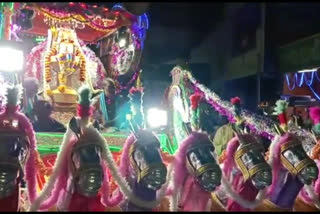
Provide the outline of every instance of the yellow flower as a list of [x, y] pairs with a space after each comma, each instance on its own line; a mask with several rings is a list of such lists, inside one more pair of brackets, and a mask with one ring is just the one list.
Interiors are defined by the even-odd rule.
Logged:
[[48, 89], [46, 92], [48, 96], [52, 96], [53, 94], [52, 90]]
[[65, 92], [66, 87], [64, 85], [60, 85], [58, 88], [58, 89], [61, 93]]

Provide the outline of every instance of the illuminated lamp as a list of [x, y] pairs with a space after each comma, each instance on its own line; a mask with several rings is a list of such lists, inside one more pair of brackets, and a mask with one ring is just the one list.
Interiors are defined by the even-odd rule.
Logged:
[[167, 125], [167, 111], [155, 108], [151, 108], [150, 110], [149, 108], [147, 115], [147, 119], [148, 125], [152, 128], [158, 128], [163, 127]]
[[10, 41], [2, 40], [4, 41], [0, 41], [0, 72], [20, 72], [23, 70], [24, 64], [24, 55], [23, 50], [20, 43], [14, 41]]

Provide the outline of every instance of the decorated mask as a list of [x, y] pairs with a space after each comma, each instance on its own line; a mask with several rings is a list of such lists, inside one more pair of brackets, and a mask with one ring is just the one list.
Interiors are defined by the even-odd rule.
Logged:
[[245, 181], [251, 179], [254, 186], [258, 189], [263, 189], [268, 186], [272, 184], [272, 173], [270, 167], [265, 160], [264, 155], [265, 150], [262, 144], [256, 141], [256, 140], [253, 136], [247, 135], [244, 138], [242, 135], [238, 135], [241, 143], [238, 149], [235, 154], [235, 161], [238, 167], [242, 173]]
[[156, 190], [160, 189], [162, 185], [166, 182], [167, 171], [166, 167], [163, 163], [160, 154], [160, 143], [158, 139], [153, 135], [151, 135], [145, 131], [140, 130], [136, 134], [136, 139], [135, 143], [131, 146], [129, 154], [130, 156], [130, 162], [135, 171], [137, 178], [137, 182], [142, 184], [151, 189]]
[[214, 191], [216, 187], [220, 185], [221, 177], [221, 171], [219, 166], [216, 162], [214, 156], [214, 148], [212, 144], [208, 141], [209, 142], [196, 144], [196, 145], [189, 148], [187, 152], [187, 159], [186, 161], [188, 172], [195, 176], [197, 181], [200, 185], [205, 191], [210, 192]]
[[284, 167], [293, 175], [298, 177], [302, 183], [307, 184], [307, 185], [311, 184], [313, 180], [317, 179], [318, 175], [318, 169], [315, 162], [309, 158], [309, 157], [303, 148], [301, 142], [295, 139], [286, 143], [281, 146], [281, 160]]

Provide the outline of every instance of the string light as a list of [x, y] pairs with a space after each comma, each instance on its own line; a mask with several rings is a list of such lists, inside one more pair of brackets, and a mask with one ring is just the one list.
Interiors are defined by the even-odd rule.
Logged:
[[[304, 83], [308, 86], [310, 90], [319, 101], [320, 101], [320, 96], [314, 89], [312, 85], [313, 85], [314, 80], [314, 76], [316, 76], [317, 79], [320, 83], [320, 79], [318, 75], [317, 70], [313, 69], [314, 70], [308, 70], [308, 73], [311, 73], [311, 77], [309, 81], [307, 78], [307, 73], [305, 72], [301, 72], [301, 71], [294, 74], [293, 81], [292, 80], [292, 85], [291, 87], [289, 75], [287, 73], [285, 76], [287, 84], [289, 90], [292, 91], [298, 86], [299, 88], [303, 86]], [[299, 74], [301, 74], [300, 78], [300, 82], [299, 79]]]

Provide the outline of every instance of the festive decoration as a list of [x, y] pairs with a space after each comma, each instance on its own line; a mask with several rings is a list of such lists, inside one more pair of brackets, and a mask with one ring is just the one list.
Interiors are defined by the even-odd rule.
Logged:
[[[272, 184], [268, 190], [268, 196], [267, 200], [263, 202], [261, 209], [257, 210], [258, 211], [268, 210], [279, 211], [285, 211], [283, 210], [292, 211], [296, 198], [304, 185], [309, 186], [317, 178], [318, 170], [315, 162], [311, 160], [305, 152], [301, 144], [301, 138], [295, 134], [289, 133], [285, 133], [275, 137], [270, 146], [269, 163], [272, 169], [273, 180]], [[281, 200], [284, 197], [282, 193], [284, 189], [289, 190], [288, 194], [292, 195], [291, 199], [282, 204]], [[298, 156], [299, 155], [300, 159], [295, 159], [289, 158]], [[302, 179], [298, 178], [303, 175]], [[307, 173], [300, 173], [303, 171]], [[288, 154], [293, 156], [286, 155]]]
[[52, 79], [51, 74], [51, 70], [50, 66], [51, 58], [52, 57], [56, 55], [57, 55], [58, 52], [56, 48], [54, 48], [49, 51], [49, 52], [45, 57], [45, 78], [47, 83], [51, 82]]
[[242, 122], [241, 115], [241, 101], [239, 97], [235, 97], [231, 99], [231, 104], [233, 105], [233, 109], [235, 114], [235, 119], [236, 117], [237, 123], [238, 125], [242, 124], [243, 120]]
[[[224, 101], [215, 93], [211, 91], [203, 85], [199, 83], [192, 75], [189, 71], [185, 70], [182, 67], [178, 66], [173, 69], [180, 69], [192, 84], [194, 88], [194, 90], [198, 90], [204, 93], [205, 98], [210, 105], [217, 111], [222, 115], [227, 117], [230, 122], [232, 123], [236, 122], [235, 118], [235, 114], [233, 106], [230, 102]], [[241, 117], [244, 121], [247, 126], [254, 132], [270, 139], [272, 139], [275, 134], [274, 130], [272, 126], [273, 122], [267, 118], [249, 112], [245, 110], [241, 110]]]
[[[263, 155], [264, 151], [263, 145], [253, 136], [249, 134], [242, 134], [238, 132], [236, 136], [231, 139], [227, 144], [225, 161], [223, 163], [223, 167], [222, 190], [218, 190], [215, 195], [219, 194], [219, 191], [225, 191], [227, 198], [227, 203], [224, 203], [224, 206], [227, 211], [251, 211], [261, 203], [266, 196], [266, 189], [271, 184], [272, 178], [271, 168], [270, 167], [265, 160]], [[242, 159], [246, 155], [246, 159], [256, 166], [252, 168], [248, 168]], [[251, 161], [258, 156], [260, 161]]]
[[[38, 150], [41, 155], [57, 153], [59, 150], [64, 135], [59, 133], [36, 133], [37, 144], [38, 146]], [[102, 135], [108, 143], [110, 147], [111, 151], [112, 151], [116, 152], [121, 150], [123, 145], [124, 145], [125, 141], [128, 136], [122, 133], [103, 133]], [[156, 135], [160, 142], [161, 150], [170, 154], [170, 155], [174, 155], [175, 149], [171, 147], [170, 141], [167, 135], [165, 134], [158, 134]]]
[[[6, 103], [5, 110], [0, 113], [0, 131], [1, 137], [3, 140], [1, 144], [8, 143], [7, 148], [11, 148], [10, 144], [14, 142], [21, 146], [16, 151], [22, 152], [18, 158], [11, 150], [3, 151], [1, 164], [2, 166], [1, 175], [4, 185], [1, 191], [7, 191], [4, 195], [15, 192], [10, 191], [10, 186], [12, 189], [12, 177], [17, 178], [17, 183], [14, 183], [14, 189], [20, 190], [21, 180], [24, 179], [27, 185], [28, 201], [33, 202], [37, 195], [36, 189], [37, 185], [36, 177], [37, 169], [35, 165], [37, 158], [37, 145], [34, 131], [32, 125], [27, 117], [19, 111], [19, 104], [22, 92], [22, 87], [19, 85], [15, 86], [6, 87]], [[5, 206], [0, 207], [1, 211], [19, 211], [20, 198], [20, 194], [18, 194], [16, 199], [14, 195], [10, 200], [10, 203], [4, 201], [8, 197], [1, 197], [1, 204], [5, 203]], [[16, 174], [11, 174], [15, 172], [15, 168], [17, 167]], [[7, 172], [8, 166], [10, 170]], [[5, 179], [11, 179], [8, 181]], [[4, 145], [3, 149], [6, 148]]]
[[119, 19], [114, 21], [108, 19], [104, 19], [99, 16], [90, 17], [86, 14], [79, 14], [62, 12], [62, 11], [53, 10], [49, 8], [39, 7], [38, 10], [44, 14], [46, 23], [51, 26], [57, 26], [61, 25], [65, 23], [69, 23], [74, 29], [77, 28], [83, 29], [86, 25], [96, 30], [102, 31], [108, 31], [118, 25], [120, 20]]
[[278, 100], [276, 103], [276, 107], [274, 109], [274, 113], [272, 114], [277, 115], [278, 115], [278, 117], [280, 124], [281, 128], [285, 131], [287, 130], [287, 122], [286, 111], [288, 107], [289, 103], [287, 101], [283, 100]]
[[200, 101], [203, 97], [202, 94], [198, 93], [196, 93], [190, 96], [191, 108], [192, 110], [196, 110], [198, 108]]
[[313, 124], [314, 124], [313, 129], [316, 133], [316, 134], [320, 134], [320, 107], [313, 107], [309, 108], [309, 113], [311, 120], [312, 118]]
[[[41, 62], [47, 61], [48, 63], [48, 59], [44, 60], [42, 60], [46, 58], [44, 57], [46, 46], [47, 48], [47, 41], [40, 43], [38, 46], [34, 47], [31, 51], [27, 56], [27, 60], [25, 76], [28, 77], [35, 77], [39, 80], [43, 79], [42, 78], [42, 74], [43, 64], [46, 64]], [[103, 65], [98, 57], [96, 57], [95, 53], [87, 47], [83, 41], [79, 40], [79, 43], [85, 57], [90, 63], [91, 61], [90, 65], [93, 63], [98, 66], [88, 67], [87, 65], [87, 72], [89, 73], [92, 78], [91, 82], [95, 88], [102, 88], [102, 83], [104, 78], [105, 70]], [[45, 73], [46, 80], [50, 82], [52, 77], [51, 72], [47, 73], [48, 69], [47, 65], [45, 65], [44, 67], [45, 71], [47, 69]], [[40, 88], [42, 88], [42, 83], [40, 80]], [[51, 54], [54, 55], [54, 53]]]
[[194, 131], [195, 130], [199, 130], [200, 128], [200, 111], [199, 107], [200, 103], [203, 99], [203, 95], [197, 92], [190, 96], [191, 110], [191, 120], [190, 118], [191, 125]]
[[21, 30], [21, 26], [19, 26], [15, 24], [11, 25], [11, 35], [15, 41], [21, 42], [22, 41], [19, 37], [18, 35]]
[[[206, 101], [217, 111], [222, 115], [227, 117], [232, 124], [236, 122], [233, 106], [230, 102], [224, 101], [214, 92], [210, 91], [207, 87], [199, 83], [192, 75], [190, 71], [186, 70], [181, 66], [176, 66], [171, 72], [175, 71], [180, 73], [192, 84], [195, 91], [199, 91], [204, 94]], [[268, 118], [252, 113], [242, 108], [240, 116], [243, 120], [245, 125], [253, 132], [269, 139], [273, 139], [276, 135], [276, 131], [274, 129], [274, 122]], [[288, 130], [292, 133], [297, 135], [301, 137], [312, 139], [312, 134], [306, 130], [293, 126], [288, 126]]]
[[116, 95], [119, 94], [123, 91], [129, 89], [134, 83], [137, 79], [139, 75], [140, 71], [136, 71], [131, 78], [126, 84], [122, 85], [119, 83], [117, 84]]
[[33, 28], [24, 30], [24, 33], [34, 35], [46, 35], [47, 33], [46, 26], [53, 27], [66, 27], [77, 30], [79, 37], [83, 40], [89, 42], [95, 42], [116, 32], [118, 28], [125, 26], [129, 26], [138, 21], [138, 17], [131, 14], [124, 10], [116, 9], [110, 10], [106, 8], [89, 6], [82, 3], [73, 5], [68, 3], [49, 4], [47, 3], [27, 3], [24, 7], [35, 11], [35, 16], [32, 22]]
[[11, 40], [11, 27], [12, 23], [13, 7], [14, 3], [12, 2], [8, 2], [10, 3], [1, 3], [1, 5], [0, 9], [4, 8], [3, 9], [4, 23], [3, 27], [4, 33], [3, 32], [4, 39], [9, 40]]
[[[124, 192], [128, 199], [127, 205], [124, 206], [123, 211], [151, 211], [157, 207], [165, 196], [167, 191], [167, 187], [169, 183], [171, 175], [171, 168], [169, 165], [169, 173], [167, 170], [163, 162], [159, 152], [160, 142], [152, 132], [145, 130], [133, 130], [133, 133], [127, 139], [122, 152], [120, 166], [119, 170], [121, 174], [130, 184], [134, 183], [135, 184], [130, 186], [133, 188], [133, 195], [129, 195]], [[142, 155], [138, 158], [133, 154], [138, 152]], [[117, 183], [120, 183], [116, 177], [115, 179]], [[125, 188], [120, 184], [120, 188]], [[140, 165], [143, 161], [144, 165]]]
[[233, 97], [235, 98], [231, 98], [231, 103], [234, 105], [240, 105], [241, 100], [240, 99], [239, 97]]
[[77, 114], [80, 118], [87, 117], [92, 115], [93, 108], [91, 106], [91, 97], [92, 95], [90, 90], [91, 89], [86, 86], [84, 86], [79, 89], [79, 103], [77, 109]]
[[129, 91], [128, 97], [129, 99], [131, 110], [132, 117], [130, 121], [129, 122], [133, 121], [134, 123], [132, 124], [136, 130], [137, 129], [144, 128], [145, 126], [144, 116], [143, 105], [143, 90], [144, 90], [141, 86], [141, 88], [132, 87]]
[[[217, 163], [217, 159], [214, 155], [214, 148], [207, 135], [199, 132], [191, 132], [181, 143], [177, 152], [175, 155], [175, 159], [173, 163], [173, 167], [174, 175], [171, 182], [170, 207], [170, 211], [208, 211], [206, 208], [208, 202], [211, 198], [210, 193], [214, 191], [220, 184], [221, 176], [221, 170]], [[212, 179], [202, 179], [205, 177], [209, 177]]]
[[[292, 91], [293, 90], [298, 86], [299, 88], [303, 86], [304, 84], [309, 87], [309, 88], [314, 95], [318, 100], [320, 100], [320, 96], [313, 87], [314, 83], [314, 78], [315, 76], [319, 83], [320, 81], [320, 79], [318, 73], [318, 69], [313, 69], [308, 72], [305, 72], [295, 73], [293, 77], [293, 81], [292, 79], [290, 84], [290, 79], [289, 74], [286, 74], [285, 76], [288, 88], [288, 89]], [[309, 80], [308, 79], [308, 74], [312, 75], [311, 76]], [[299, 77], [300, 74], [300, 79]]]

